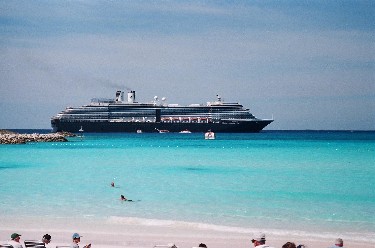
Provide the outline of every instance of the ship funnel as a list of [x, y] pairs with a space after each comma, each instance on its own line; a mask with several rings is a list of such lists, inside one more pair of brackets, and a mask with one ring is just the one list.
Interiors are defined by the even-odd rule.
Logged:
[[128, 92], [128, 103], [134, 103], [135, 101], [135, 91], [132, 91]]
[[116, 96], [115, 100], [116, 102], [120, 102], [121, 100], [121, 91], [116, 91]]

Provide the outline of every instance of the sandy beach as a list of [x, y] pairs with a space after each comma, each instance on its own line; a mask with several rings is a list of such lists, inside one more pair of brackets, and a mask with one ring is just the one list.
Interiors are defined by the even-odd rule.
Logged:
[[[6, 217], [0, 217], [1, 222], [0, 231], [0, 239], [2, 243], [9, 239], [11, 233], [16, 232], [22, 234], [22, 241], [30, 239], [40, 239], [45, 233], [49, 233], [52, 237], [52, 247], [59, 245], [70, 245], [72, 233], [77, 232], [84, 237], [81, 238], [81, 246], [92, 242], [92, 247], [103, 248], [118, 248], [122, 247], [137, 248], [151, 248], [157, 245], [163, 245], [173, 243], [180, 248], [190, 248], [196, 246], [200, 243], [204, 243], [211, 248], [244, 247], [253, 247], [250, 240], [256, 232], [263, 231], [266, 235], [268, 244], [275, 247], [280, 247], [289, 240], [298, 244], [304, 244], [308, 247], [329, 247], [335, 239], [335, 236], [329, 237], [323, 234], [320, 236], [315, 234], [301, 233], [297, 235], [291, 231], [277, 232], [277, 234], [272, 230], [254, 230], [247, 233], [240, 229], [236, 231], [215, 230], [211, 227], [206, 225], [193, 224], [174, 222], [163, 226], [150, 224], [146, 225], [142, 224], [140, 220], [135, 218], [125, 223], [116, 223], [115, 219], [104, 220], [97, 220], [87, 219], [81, 220], [65, 218], [52, 220], [41, 218], [33, 218], [21, 219]], [[346, 247], [374, 248], [374, 244], [369, 241], [361, 240], [359, 236], [357, 240], [349, 240], [342, 236]]]

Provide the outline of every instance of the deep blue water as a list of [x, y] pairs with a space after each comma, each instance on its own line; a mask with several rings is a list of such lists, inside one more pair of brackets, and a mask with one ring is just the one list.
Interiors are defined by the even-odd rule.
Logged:
[[[196, 222], [221, 226], [245, 228], [262, 228], [316, 232], [360, 233], [365, 237], [374, 237], [375, 229], [375, 132], [317, 131], [265, 131], [255, 134], [217, 134], [217, 140], [203, 140], [203, 134], [158, 134], [92, 134], [86, 133], [84, 138], [70, 138], [68, 143], [32, 143], [24, 145], [0, 145], [0, 177], [2, 181], [0, 211], [2, 215], [45, 216], [52, 218], [71, 216], [79, 218], [121, 218], [133, 217], [151, 219]], [[121, 193], [137, 202], [122, 205], [118, 199]], [[17, 130], [21, 132], [50, 132], [50, 130]], [[115, 182], [116, 188], [109, 187], [111, 181]]]

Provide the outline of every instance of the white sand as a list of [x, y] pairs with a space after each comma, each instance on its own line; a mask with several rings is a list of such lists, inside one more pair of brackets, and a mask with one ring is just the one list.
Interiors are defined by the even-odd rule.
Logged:
[[[216, 230], [203, 225], [186, 225], [182, 223], [172, 222], [169, 224], [157, 225], [150, 224], [145, 225], [136, 219], [132, 222], [121, 223], [114, 220], [105, 220], [107, 221], [84, 219], [56, 219], [38, 218], [16, 219], [0, 216], [0, 241], [4, 242], [9, 239], [11, 234], [15, 232], [22, 234], [21, 241], [31, 239], [40, 239], [45, 233], [49, 233], [52, 237], [52, 242], [53, 248], [57, 245], [69, 245], [71, 241], [71, 235], [76, 232], [83, 236], [81, 239], [81, 247], [86, 244], [91, 243], [93, 248], [118, 248], [122, 247], [135, 248], [151, 248], [156, 245], [174, 243], [180, 248], [190, 248], [196, 246], [201, 242], [206, 244], [210, 248], [223, 248], [234, 247], [238, 248], [253, 247], [250, 240], [253, 234], [260, 231], [266, 232], [267, 244], [276, 247], [280, 247], [288, 241], [306, 245], [310, 248], [317, 247], [327, 247], [332, 246], [335, 236], [320, 235], [304, 233], [293, 234], [293, 232], [283, 231], [275, 232], [271, 230], [256, 230], [252, 233], [247, 233], [240, 230]], [[374, 248], [373, 239], [369, 240], [362, 240], [359, 236], [357, 240], [346, 239], [345, 235], [340, 235], [344, 240], [345, 247], [357, 248]]]

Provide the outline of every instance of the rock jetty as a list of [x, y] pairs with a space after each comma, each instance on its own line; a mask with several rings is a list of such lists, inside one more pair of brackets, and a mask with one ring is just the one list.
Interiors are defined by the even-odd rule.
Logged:
[[25, 144], [28, 142], [65, 142], [69, 141], [65, 138], [75, 136], [74, 134], [65, 132], [58, 133], [40, 134], [36, 133], [30, 134], [20, 134], [5, 130], [0, 130], [0, 144]]

